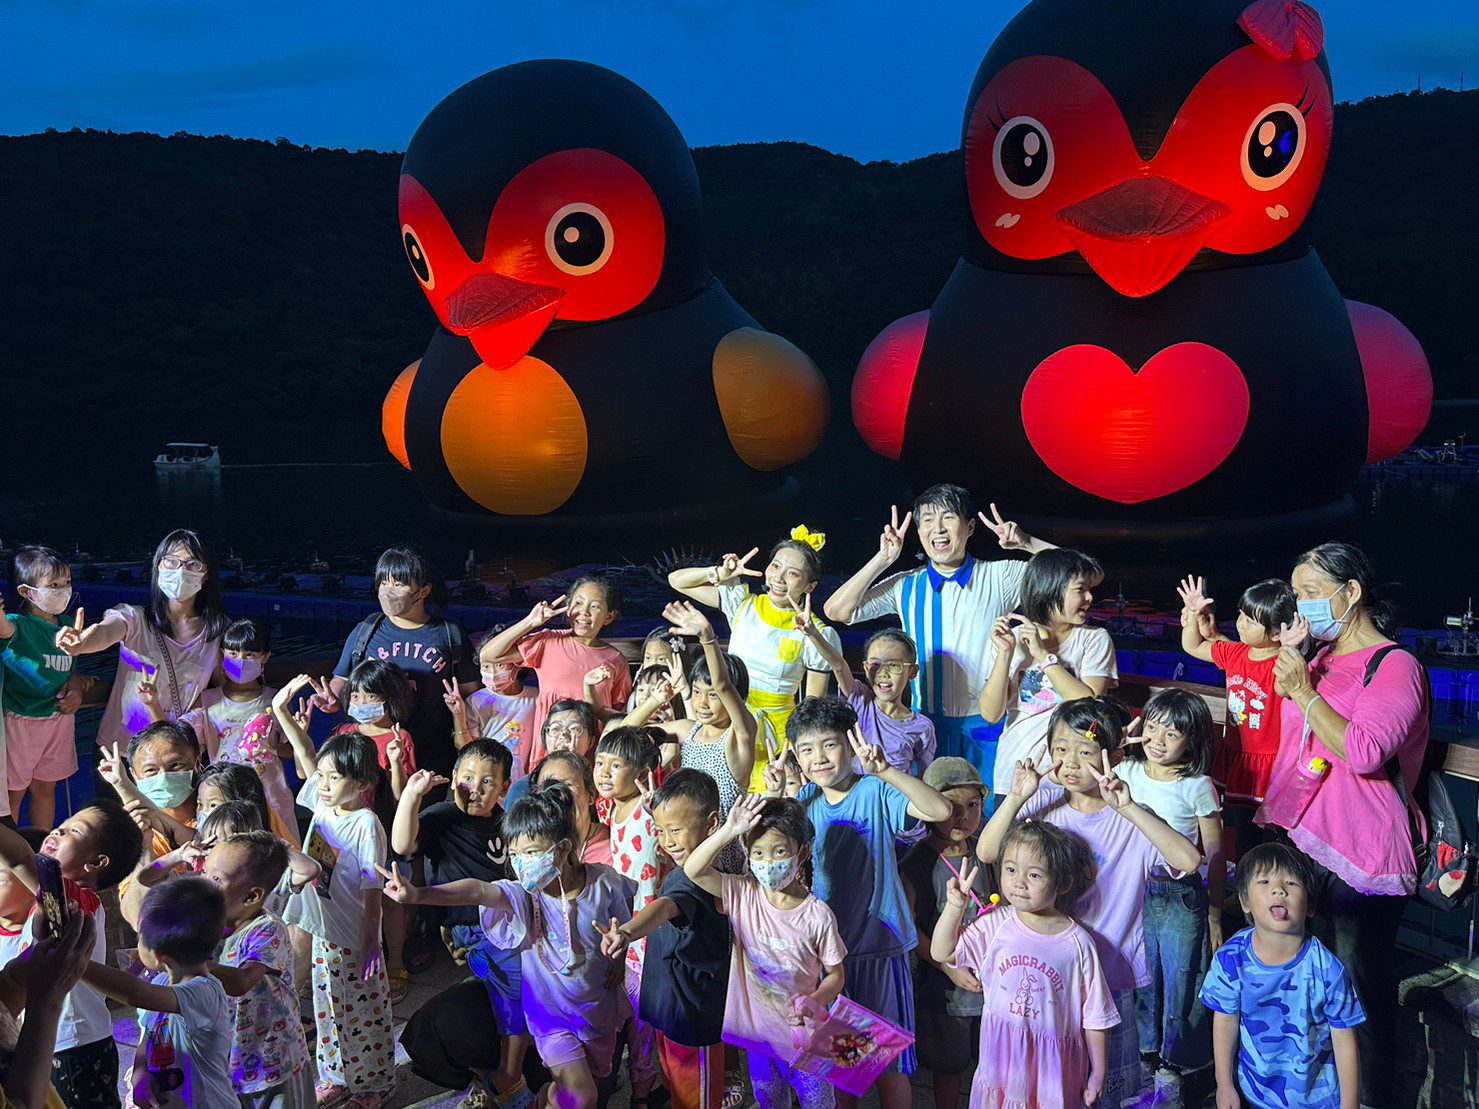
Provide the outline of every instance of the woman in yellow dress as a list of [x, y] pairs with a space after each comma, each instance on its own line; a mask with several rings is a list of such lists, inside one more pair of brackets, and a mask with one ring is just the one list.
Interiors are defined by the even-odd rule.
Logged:
[[[762, 793], [765, 766], [785, 750], [787, 721], [799, 697], [825, 695], [831, 675], [828, 664], [801, 629], [803, 601], [815, 588], [822, 574], [821, 552], [826, 536], [802, 525], [774, 547], [763, 573], [748, 565], [760, 551], [756, 547], [742, 557], [728, 553], [717, 566], [680, 569], [669, 574], [669, 586], [698, 603], [721, 610], [730, 624], [729, 653], [744, 662], [749, 673], [750, 689], [747, 704], [762, 725], [749, 790]], [[816, 620], [818, 632], [840, 650], [840, 641], [834, 629]], [[744, 578], [761, 576], [765, 591], [752, 594]]]

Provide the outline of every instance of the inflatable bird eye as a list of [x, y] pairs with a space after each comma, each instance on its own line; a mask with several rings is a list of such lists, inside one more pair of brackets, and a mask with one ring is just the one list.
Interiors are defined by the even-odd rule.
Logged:
[[403, 245], [409, 262], [417, 278], [428, 291], [435, 289], [434, 273], [419, 238], [413, 228], [408, 224], [402, 227]]
[[662, 209], [650, 185], [629, 163], [605, 151], [575, 148], [552, 154], [531, 163], [509, 182], [496, 203], [488, 225], [485, 267], [530, 282], [557, 287], [565, 293], [556, 312], [557, 319], [579, 321], [608, 320], [641, 304], [655, 286], [662, 271], [667, 242]]
[[997, 182], [1008, 195], [1020, 199], [1031, 199], [1043, 191], [1051, 181], [1054, 168], [1054, 152], [1051, 138], [1045, 125], [1032, 117], [1023, 115], [1004, 122], [998, 131], [993, 148], [993, 168]]
[[610, 221], [598, 207], [583, 203], [574, 203], [562, 207], [551, 217], [546, 229], [545, 248], [550, 261], [563, 272], [576, 276], [584, 276], [595, 272], [605, 265], [612, 253], [613, 235]]
[[1295, 105], [1279, 102], [1260, 111], [1249, 128], [1244, 142], [1242, 168], [1244, 180], [1257, 191], [1270, 191], [1287, 182], [1299, 166], [1306, 144], [1306, 126], [1304, 113]]

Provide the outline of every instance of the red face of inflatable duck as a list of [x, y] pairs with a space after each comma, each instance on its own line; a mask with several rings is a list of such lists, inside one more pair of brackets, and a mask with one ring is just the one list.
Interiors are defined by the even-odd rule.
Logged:
[[454, 333], [468, 337], [486, 364], [494, 368], [517, 361], [555, 320], [587, 322], [613, 318], [638, 306], [650, 295], [662, 272], [666, 238], [662, 209], [649, 183], [629, 164], [612, 154], [592, 149], [572, 149], [544, 156], [519, 172], [499, 193], [480, 241], [470, 253], [426, 188], [409, 172], [401, 178], [399, 204], [406, 255], [442, 325]]
[[[1232, 257], [1265, 253], [1291, 240], [1310, 209], [1327, 163], [1332, 127], [1332, 91], [1322, 51], [1323, 28], [1317, 12], [1296, 0], [1258, 0], [1209, 44], [1191, 37], [1177, 66], [1166, 67], [1163, 46], [1154, 33], [1155, 4], [1105, 4], [1088, 18], [1101, 20], [1103, 28], [1084, 27], [1084, 4], [1075, 2], [1062, 30], [1079, 48], [1050, 53], [1055, 4], [1036, 4], [1005, 30], [983, 64], [964, 124], [968, 192], [976, 228], [999, 258], [1031, 262], [1075, 254], [1118, 293], [1141, 298], [1162, 289], [1204, 250]], [[1240, 29], [1248, 37], [1232, 51], [1216, 48]], [[1017, 56], [1021, 39], [1047, 50]], [[1162, 52], [1153, 61], [1140, 57], [1140, 45]]]

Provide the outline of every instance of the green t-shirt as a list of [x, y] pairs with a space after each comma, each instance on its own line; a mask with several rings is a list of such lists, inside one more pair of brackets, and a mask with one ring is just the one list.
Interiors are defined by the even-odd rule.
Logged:
[[57, 713], [56, 696], [72, 672], [73, 659], [57, 648], [55, 642], [58, 626], [34, 615], [22, 613], [8, 616], [16, 632], [9, 640], [0, 640], [0, 662], [5, 672], [0, 702], [5, 711], [26, 717], [45, 718]]

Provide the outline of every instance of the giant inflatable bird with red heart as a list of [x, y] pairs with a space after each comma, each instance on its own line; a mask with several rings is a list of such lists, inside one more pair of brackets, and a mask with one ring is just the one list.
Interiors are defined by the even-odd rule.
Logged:
[[871, 449], [902, 462], [918, 484], [950, 478], [1010, 497], [1024, 515], [1213, 532], [1228, 522], [1310, 521], [1338, 512], [1360, 467], [1403, 451], [1426, 424], [1432, 401], [1431, 375], [1420, 345], [1398, 321], [1381, 309], [1343, 299], [1304, 232], [1332, 144], [1333, 96], [1320, 16], [1297, 0], [1034, 0], [1000, 34], [979, 68], [964, 114], [963, 156], [971, 219], [966, 252], [930, 309], [892, 323], [864, 353], [853, 387], [854, 422]]

